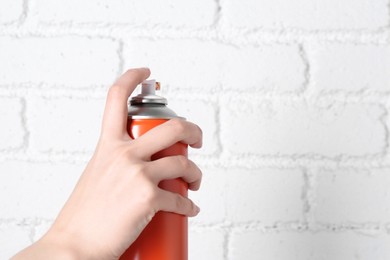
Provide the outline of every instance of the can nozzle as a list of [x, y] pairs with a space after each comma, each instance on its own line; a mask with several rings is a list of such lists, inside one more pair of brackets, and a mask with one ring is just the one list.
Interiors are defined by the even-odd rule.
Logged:
[[131, 105], [144, 104], [156, 104], [167, 105], [167, 101], [166, 98], [159, 96], [155, 94], [156, 90], [160, 90], [160, 83], [155, 80], [156, 79], [152, 79], [150, 80], [146, 80], [142, 82], [142, 86], [141, 93], [136, 96], [134, 96], [130, 99], [130, 103]]
[[142, 90], [141, 94], [144, 95], [155, 95], [155, 91], [158, 90], [160, 90], [160, 83], [153, 79], [149, 80], [146, 80], [142, 82]]

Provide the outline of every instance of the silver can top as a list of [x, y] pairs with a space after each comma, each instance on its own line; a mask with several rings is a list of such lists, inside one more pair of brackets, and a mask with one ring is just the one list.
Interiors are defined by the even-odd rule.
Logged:
[[154, 119], [158, 118], [163, 119], [170, 119], [179, 117], [174, 111], [167, 107], [167, 99], [163, 97], [156, 95], [155, 90], [160, 90], [160, 84], [154, 80], [147, 80], [142, 83], [142, 89], [141, 94], [131, 97], [129, 103], [128, 112], [128, 116], [133, 119]]
[[149, 104], [162, 104], [167, 105], [167, 99], [163, 97], [159, 96], [155, 94], [155, 91], [160, 89], [160, 83], [155, 80], [147, 80], [143, 82], [142, 83], [142, 89], [141, 94], [132, 97], [130, 101], [130, 105]]

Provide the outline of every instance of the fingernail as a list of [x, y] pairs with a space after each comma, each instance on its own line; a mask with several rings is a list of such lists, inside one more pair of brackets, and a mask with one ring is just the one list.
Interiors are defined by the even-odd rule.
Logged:
[[195, 204], [195, 209], [197, 215], [200, 211], [200, 208], [196, 205]]

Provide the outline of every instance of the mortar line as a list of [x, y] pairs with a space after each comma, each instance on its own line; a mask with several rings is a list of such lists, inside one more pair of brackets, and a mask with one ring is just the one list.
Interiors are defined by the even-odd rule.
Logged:
[[383, 125], [383, 126], [385, 133], [385, 142], [383, 150], [383, 157], [387, 157], [385, 156], [389, 155], [389, 145], [390, 139], [389, 141], [390, 136], [389, 129], [389, 113], [387, 107], [388, 106], [377, 104], [382, 107], [384, 111], [383, 115], [380, 116], [379, 120]]
[[[35, 95], [42, 96], [60, 96], [95, 97], [100, 98], [105, 97], [107, 85], [86, 85], [80, 88], [68, 87], [63, 84], [53, 84], [42, 82], [21, 82], [20, 84], [14, 83], [10, 83], [0, 84], [0, 96], [3, 97], [26, 96], [26, 93], [36, 92]], [[333, 102], [350, 104], [355, 103], [371, 105], [387, 105], [390, 97], [390, 92], [364, 91], [353, 92], [337, 91], [329, 91], [316, 98], [316, 100], [328, 100]], [[244, 99], [247, 97], [255, 98], [257, 100], [271, 100], [273, 99], [284, 100], [292, 102], [299, 102], [304, 101], [304, 97], [300, 93], [292, 92], [255, 91], [244, 93], [231, 89], [225, 90], [224, 96], [236, 99]], [[208, 90], [202, 93], [190, 93], [188, 89], [183, 89], [177, 88], [175, 91], [175, 95], [179, 98], [183, 99], [194, 98], [201, 99], [205, 101], [218, 102], [219, 98], [214, 90]], [[217, 98], [212, 97], [217, 96]]]
[[118, 47], [116, 52], [118, 56], [119, 61], [118, 68], [117, 77], [119, 77], [124, 71], [124, 59], [123, 54], [124, 56], [124, 43], [122, 39], [119, 39], [118, 42]]
[[222, 3], [221, 5], [222, 0], [214, 0], [215, 4], [216, 4], [216, 8], [214, 16], [214, 20], [212, 26], [212, 28], [218, 28], [220, 26], [220, 22], [222, 17]]
[[318, 168], [305, 168], [304, 171], [304, 175], [306, 179], [307, 183], [307, 188], [305, 196], [307, 208], [304, 216], [305, 221], [307, 224], [307, 229], [310, 230], [312, 229], [313, 225], [315, 225], [315, 219], [314, 214], [316, 195], [316, 187], [318, 175]]
[[27, 107], [27, 102], [25, 98], [23, 97], [22, 96], [20, 100], [21, 104], [21, 109], [20, 114], [21, 122], [24, 132], [25, 132], [23, 138], [23, 143], [22, 147], [24, 152], [26, 152], [28, 149], [30, 142], [30, 132], [28, 128]]
[[[381, 221], [373, 222], [354, 222], [350, 221], [324, 222], [320, 221], [313, 224], [313, 226], [309, 227], [304, 223], [299, 221], [287, 222], [278, 222], [265, 224], [260, 221], [247, 221], [235, 223], [233, 226], [231, 223], [223, 222], [214, 225], [198, 226], [192, 225], [191, 230], [198, 232], [214, 230], [222, 231], [224, 233], [224, 237], [228, 238], [223, 244], [229, 248], [233, 232], [241, 233], [245, 233], [249, 231], [259, 231], [265, 234], [267, 233], [282, 232], [331, 232], [337, 229], [337, 232], [354, 231], [368, 231], [377, 230], [383, 233], [389, 233], [390, 223]], [[42, 217], [27, 217], [25, 218], [10, 218], [0, 219], [0, 226], [11, 225], [16, 226], [29, 227], [33, 226], [37, 227], [43, 224], [52, 224], [55, 219]]]
[[229, 227], [227, 227], [224, 235], [223, 248], [223, 259], [225, 260], [229, 260], [230, 253], [231, 253], [229, 249], [230, 248], [231, 232], [231, 228]]
[[29, 238], [30, 242], [33, 243], [35, 242], [36, 238], [35, 239], [36, 233], [36, 224], [32, 224], [30, 227]]
[[22, 12], [18, 20], [18, 26], [20, 27], [24, 24], [28, 17], [29, 11], [30, 11], [29, 0], [23, 0], [22, 5]]
[[221, 137], [221, 103], [219, 95], [217, 98], [217, 104], [215, 113], [216, 127], [215, 133], [215, 137], [217, 141], [217, 149], [216, 153], [219, 158], [221, 154], [222, 154], [224, 149], [223, 148]]
[[[128, 24], [124, 24], [110, 23], [102, 25], [96, 24], [60, 24], [41, 24], [30, 27], [22, 28], [16, 31], [6, 27], [0, 26], [0, 35], [5, 35], [19, 37], [23, 37], [35, 35], [50, 37], [54, 35], [70, 35], [98, 37], [109, 37], [117, 39], [122, 37], [125, 34], [130, 37], [145, 37], [152, 35], [156, 39], [175, 39], [188, 38], [213, 41], [242, 46], [249, 45], [255, 45], [265, 43], [289, 43], [287, 44], [303, 42], [313, 39], [332, 42], [349, 43], [388, 43], [388, 30], [361, 29], [331, 30], [322, 30], [314, 31], [299, 29], [301, 30], [283, 29], [256, 29], [243, 31], [239, 29], [229, 28], [229, 33], [222, 31], [216, 33], [216, 26], [220, 29], [220, 17], [217, 25], [206, 28], [195, 28], [187, 27], [183, 28], [179, 27], [175, 28], [169, 27], [135, 27]], [[29, 0], [24, 0], [27, 4]], [[214, 0], [218, 2], [223, 0]], [[30, 11], [27, 9], [26, 14]]]
[[303, 72], [304, 76], [304, 80], [302, 83], [302, 89], [301, 93], [303, 94], [307, 94], [310, 85], [311, 79], [311, 70], [307, 51], [305, 46], [304, 43], [300, 43], [298, 46], [299, 51], [299, 55], [302, 61], [304, 66], [304, 70]]
[[[388, 159], [383, 160], [383, 156], [381, 154], [380, 158], [344, 158], [340, 160], [300, 158], [296, 159], [292, 158], [285, 158], [273, 157], [265, 158], [263, 157], [255, 159], [251, 158], [245, 158], [238, 161], [232, 161], [232, 157], [223, 156], [220, 158], [212, 154], [212, 158], [209, 156], [194, 156], [193, 160], [197, 161], [200, 166], [205, 167], [217, 167], [223, 169], [239, 168], [246, 169], [273, 168], [281, 169], [305, 167], [328, 167], [332, 168], [336, 167], [353, 168], [365, 169], [382, 168], [390, 168], [390, 160]], [[28, 162], [33, 162], [42, 163], [46, 162], [55, 163], [87, 163], [92, 151], [66, 151], [62, 150], [49, 152], [42, 152], [33, 154], [20, 151], [16, 149], [12, 150], [0, 150], [0, 163], [9, 160]]]
[[301, 198], [303, 203], [303, 213], [302, 211], [303, 217], [303, 221], [307, 223], [309, 222], [309, 216], [311, 209], [311, 204], [309, 200], [310, 185], [310, 178], [308, 174], [307, 169], [303, 169], [302, 178], [303, 176], [303, 182]]
[[388, 0], [387, 6], [388, 16], [388, 23], [387, 28], [389, 31], [390, 27], [390, 0]]

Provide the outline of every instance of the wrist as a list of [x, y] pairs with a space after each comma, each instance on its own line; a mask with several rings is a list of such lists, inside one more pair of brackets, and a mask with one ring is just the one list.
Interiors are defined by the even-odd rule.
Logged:
[[85, 259], [82, 254], [77, 245], [72, 239], [71, 237], [65, 234], [55, 231], [51, 230], [41, 238], [38, 242], [44, 248], [48, 249], [53, 255], [62, 257], [60, 259], [68, 260]]
[[84, 259], [81, 254], [79, 254], [75, 248], [69, 243], [60, 237], [58, 237], [48, 232], [46, 235], [30, 246], [26, 248], [10, 259], [13, 260], [29, 260], [35, 259], [46, 260], [52, 259], [65, 260], [69, 260]]

